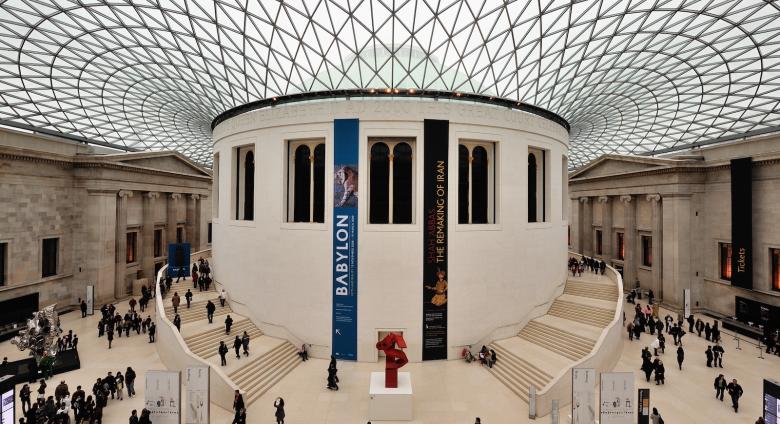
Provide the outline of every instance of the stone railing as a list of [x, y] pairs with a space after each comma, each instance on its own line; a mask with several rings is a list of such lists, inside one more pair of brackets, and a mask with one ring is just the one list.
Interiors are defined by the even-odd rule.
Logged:
[[[622, 353], [623, 342], [621, 338], [623, 327], [622, 323], [623, 315], [623, 285], [622, 276], [613, 268], [608, 265], [605, 274], [616, 286], [618, 290], [615, 311], [612, 321], [602, 331], [591, 352], [557, 375], [543, 388], [536, 393], [536, 416], [544, 416], [550, 414], [552, 410], [552, 401], [557, 399], [559, 406], [569, 405], [571, 401], [571, 369], [576, 368], [593, 368], [598, 373], [611, 371], [617, 363]], [[582, 258], [580, 254], [569, 252], [569, 257]]]
[[[197, 356], [190, 351], [180, 333], [165, 314], [164, 300], [159, 289], [161, 280], [165, 274], [168, 266], [167, 264], [161, 268], [156, 277], [155, 292], [156, 327], [157, 329], [155, 346], [161, 361], [169, 370], [184, 372], [189, 366], [205, 366], [210, 368], [210, 401], [227, 410], [232, 410], [234, 390], [239, 389], [222, 370], [214, 366], [207, 361]], [[191, 253], [191, 262], [199, 257], [210, 257], [210, 249]]]

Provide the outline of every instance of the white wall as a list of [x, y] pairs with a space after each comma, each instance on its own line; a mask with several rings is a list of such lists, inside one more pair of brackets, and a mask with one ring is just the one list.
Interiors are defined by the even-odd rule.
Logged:
[[[423, 286], [422, 280], [424, 219], [422, 182], [423, 119], [446, 119], [450, 121], [449, 207], [448, 338], [450, 358], [459, 354], [458, 346], [474, 343], [499, 327], [521, 321], [535, 305], [550, 300], [556, 287], [565, 280], [566, 236], [568, 222], [562, 219], [563, 156], [568, 152], [568, 134], [557, 124], [527, 113], [471, 103], [420, 101], [345, 100], [282, 106], [251, 112], [223, 122], [214, 130], [214, 148], [220, 159], [219, 188], [220, 212], [230, 210], [232, 147], [253, 143], [256, 149], [255, 221], [234, 221], [227, 213], [213, 219], [213, 258], [219, 265], [216, 276], [234, 298], [246, 299], [255, 321], [283, 326], [297, 338], [313, 345], [313, 354], [329, 354], [332, 314], [332, 252], [333, 118], [360, 118], [358, 325], [358, 358], [362, 361], [376, 361], [376, 332], [381, 329], [404, 330], [410, 361], [421, 361]], [[399, 136], [414, 138], [416, 206], [413, 225], [367, 225], [367, 142], [370, 136]], [[286, 141], [306, 138], [324, 138], [326, 145], [326, 201], [325, 224], [286, 223]], [[457, 225], [457, 148], [460, 138], [496, 142], [497, 221], [493, 225]], [[550, 222], [527, 224], [526, 186], [528, 145], [550, 150]]]

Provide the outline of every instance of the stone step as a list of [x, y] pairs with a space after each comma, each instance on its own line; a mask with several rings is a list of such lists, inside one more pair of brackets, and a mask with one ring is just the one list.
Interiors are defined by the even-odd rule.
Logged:
[[233, 349], [233, 342], [236, 336], [242, 337], [244, 331], [246, 331], [250, 338], [250, 349], [251, 347], [251, 341], [263, 335], [262, 331], [253, 325], [242, 329], [231, 329], [231, 335], [224, 334], [224, 329], [210, 340], [203, 341], [197, 344], [192, 345], [188, 344], [190, 351], [199, 356], [205, 359], [218, 354], [219, 342], [223, 340], [229, 349]]
[[[196, 345], [207, 340], [211, 340], [216, 336], [222, 335], [225, 331], [224, 326], [216, 326], [207, 330], [207, 331], [186, 337], [184, 339], [188, 346]], [[254, 325], [250, 320], [246, 319], [238, 320], [238, 317], [233, 317], [236, 321], [232, 327], [231, 331], [244, 331], [244, 329], [254, 327]]]
[[580, 359], [591, 352], [594, 342], [592, 341], [585, 341], [578, 338], [569, 338], [568, 334], [552, 327], [541, 324], [536, 324], [532, 322], [523, 329], [517, 336], [520, 337], [545, 348], [560, 355], [575, 361]]
[[298, 349], [293, 349], [291, 354], [285, 360], [278, 364], [276, 371], [267, 378], [264, 382], [253, 387], [249, 392], [247, 403], [250, 404], [258, 399], [302, 362], [296, 353]]
[[248, 404], [255, 400], [282, 378], [301, 362], [297, 354], [297, 350], [293, 345], [288, 342], [280, 340], [280, 344], [264, 354], [259, 358], [230, 374], [230, 378], [239, 386], [244, 393], [244, 398]]
[[614, 315], [614, 311], [582, 304], [564, 301], [556, 299], [547, 314], [600, 327], [605, 327], [611, 322]]

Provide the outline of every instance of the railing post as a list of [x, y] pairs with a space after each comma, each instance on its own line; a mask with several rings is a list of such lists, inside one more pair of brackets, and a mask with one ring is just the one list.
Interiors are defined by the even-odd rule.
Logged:
[[536, 389], [534, 385], [530, 385], [529, 390], [529, 418], [531, 419], [535, 419], [536, 417]]

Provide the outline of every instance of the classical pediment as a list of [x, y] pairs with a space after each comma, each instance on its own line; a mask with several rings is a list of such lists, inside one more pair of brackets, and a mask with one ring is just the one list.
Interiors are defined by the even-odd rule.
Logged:
[[634, 156], [605, 155], [583, 167], [579, 169], [570, 175], [570, 179], [588, 178], [611, 175], [616, 175], [642, 171], [662, 167], [666, 167], [680, 165], [688, 161], [663, 158], [638, 157]]
[[108, 155], [107, 158], [127, 165], [191, 175], [204, 176], [210, 176], [210, 173], [205, 169], [191, 161], [187, 158], [179, 153], [165, 151], [167, 152], [145, 152]]

